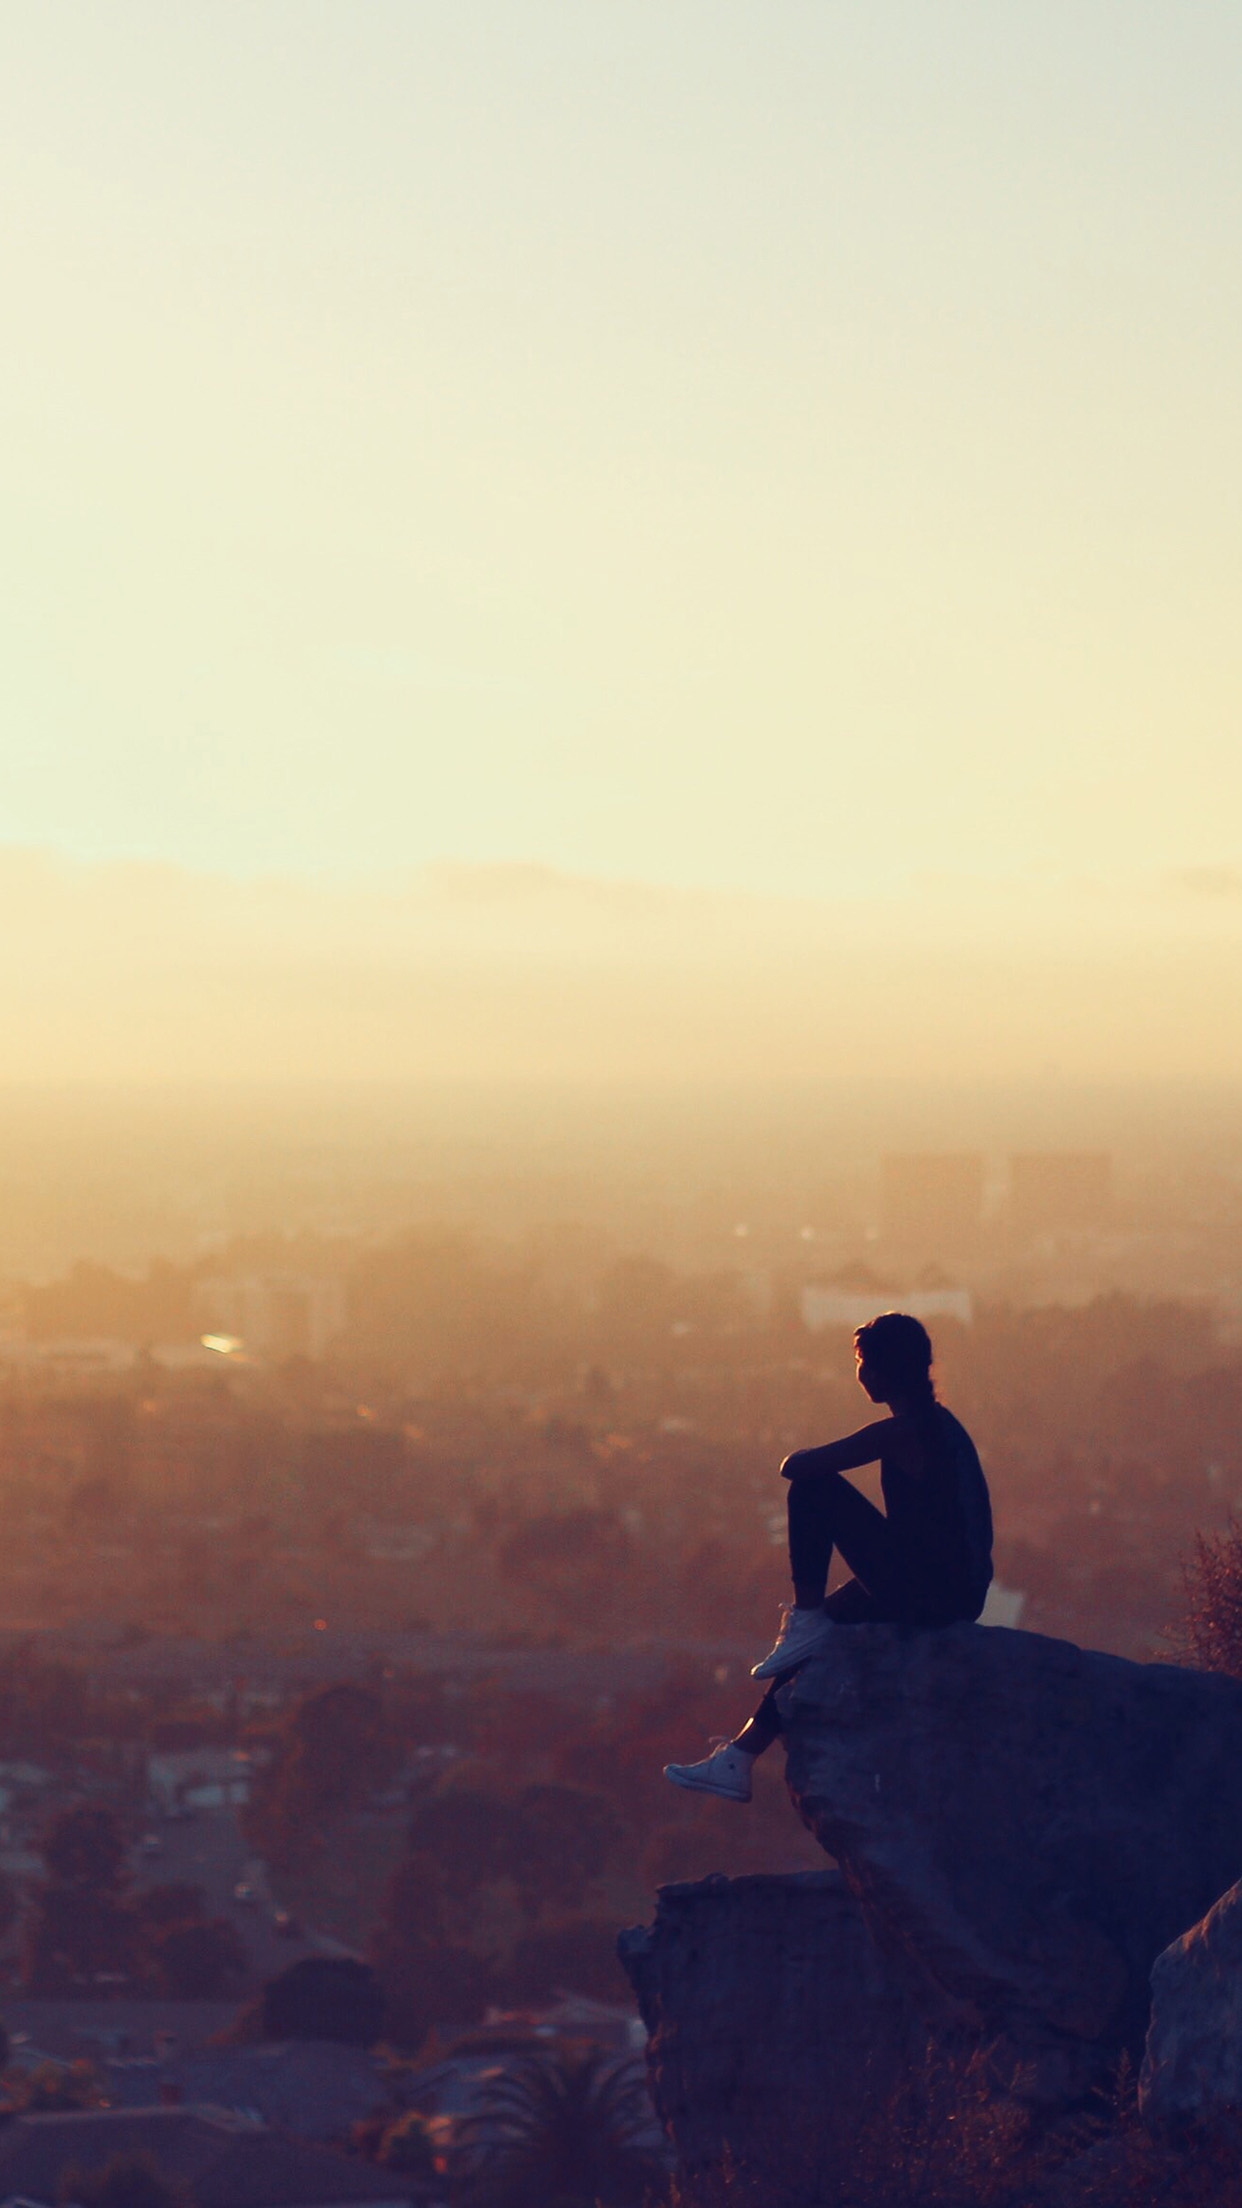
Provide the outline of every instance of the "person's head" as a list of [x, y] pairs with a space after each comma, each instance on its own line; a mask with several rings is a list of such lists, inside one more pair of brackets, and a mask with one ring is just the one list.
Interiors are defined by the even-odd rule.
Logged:
[[890, 1403], [898, 1399], [931, 1393], [932, 1344], [926, 1330], [916, 1318], [903, 1312], [884, 1313], [857, 1329], [854, 1338], [858, 1380], [872, 1401]]

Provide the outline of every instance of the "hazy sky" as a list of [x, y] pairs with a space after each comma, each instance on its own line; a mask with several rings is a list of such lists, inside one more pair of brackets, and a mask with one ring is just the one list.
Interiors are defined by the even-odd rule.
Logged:
[[218, 872], [388, 878], [429, 861], [517, 860], [656, 883], [847, 896], [920, 874], [1137, 879], [1242, 860], [1242, 290], [1242, 11], [1216, 0], [747, 0], [6, 0], [0, 15], [0, 175], [4, 191], [0, 841], [93, 858], [156, 857]]

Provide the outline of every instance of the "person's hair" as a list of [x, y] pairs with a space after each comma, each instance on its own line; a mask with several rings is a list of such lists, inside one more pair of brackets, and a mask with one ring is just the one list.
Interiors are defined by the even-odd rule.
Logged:
[[890, 1312], [880, 1315], [857, 1329], [854, 1338], [855, 1347], [868, 1369], [884, 1388], [896, 1390], [929, 1387], [933, 1351], [929, 1335], [919, 1320], [906, 1313]]

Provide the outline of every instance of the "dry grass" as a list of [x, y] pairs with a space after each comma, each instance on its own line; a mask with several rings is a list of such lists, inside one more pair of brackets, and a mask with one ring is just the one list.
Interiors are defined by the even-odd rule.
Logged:
[[1123, 2074], [1113, 2095], [1092, 2113], [1047, 2126], [1010, 2095], [998, 2091], [986, 2053], [955, 2057], [930, 2048], [923, 2064], [883, 2103], [864, 2113], [847, 2161], [828, 2164], [811, 2135], [760, 2142], [746, 2163], [729, 2155], [718, 2168], [674, 2183], [671, 2208], [1242, 2208], [1242, 2120], [1174, 2142], [1152, 2140], [1138, 2122], [1131, 2079]]

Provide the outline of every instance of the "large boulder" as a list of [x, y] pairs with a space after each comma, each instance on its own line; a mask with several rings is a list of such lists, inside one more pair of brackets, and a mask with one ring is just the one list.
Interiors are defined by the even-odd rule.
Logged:
[[710, 1879], [661, 1889], [654, 1925], [621, 1934], [620, 1950], [649, 2032], [649, 2070], [656, 2106], [687, 2175], [718, 2166], [727, 2157], [750, 2170], [761, 2169], [771, 2195], [824, 2198], [823, 2169], [837, 2167], [853, 2145], [866, 2111], [878, 2111], [921, 2050], [927, 2035], [905, 1984], [886, 1965], [838, 1871], [783, 1876]]
[[973, 2012], [981, 2039], [1010, 2047], [1046, 2098], [1064, 2098], [1124, 2049], [1138, 2060], [1148, 2021], [1151, 1970], [1157, 1956], [1208, 1910], [1242, 1867], [1242, 1684], [1167, 1665], [1140, 1665], [1022, 1632], [960, 1626], [913, 1634], [886, 1627], [842, 1628], [828, 1653], [804, 1668], [783, 1692], [790, 1790], [806, 1823], [839, 1864], [876, 1938], [910, 1972]]
[[1166, 1665], [1138, 1665], [1025, 1633], [965, 1626], [916, 1634], [880, 1626], [847, 1628], [781, 1692], [791, 1796], [840, 1872], [807, 1878], [718, 1880], [663, 1890], [652, 1928], [623, 1936], [622, 1951], [651, 2033], [652, 2089], [684, 2163], [718, 2164], [728, 2146], [740, 2162], [773, 2168], [773, 2151], [830, 2163], [927, 2048], [985, 2049], [996, 2086], [1047, 2110], [1071, 2106], [1144, 2043], [1155, 1959], [1203, 1916], [1242, 1868], [1242, 1685]]
[[1187, 2124], [1210, 2125], [1221, 2117], [1242, 2111], [1242, 1884], [1235, 1883], [1206, 1914], [1158, 1957], [1152, 1973], [1151, 2019], [1138, 2091], [1144, 2121], [1155, 2130], [1178, 2129]]

